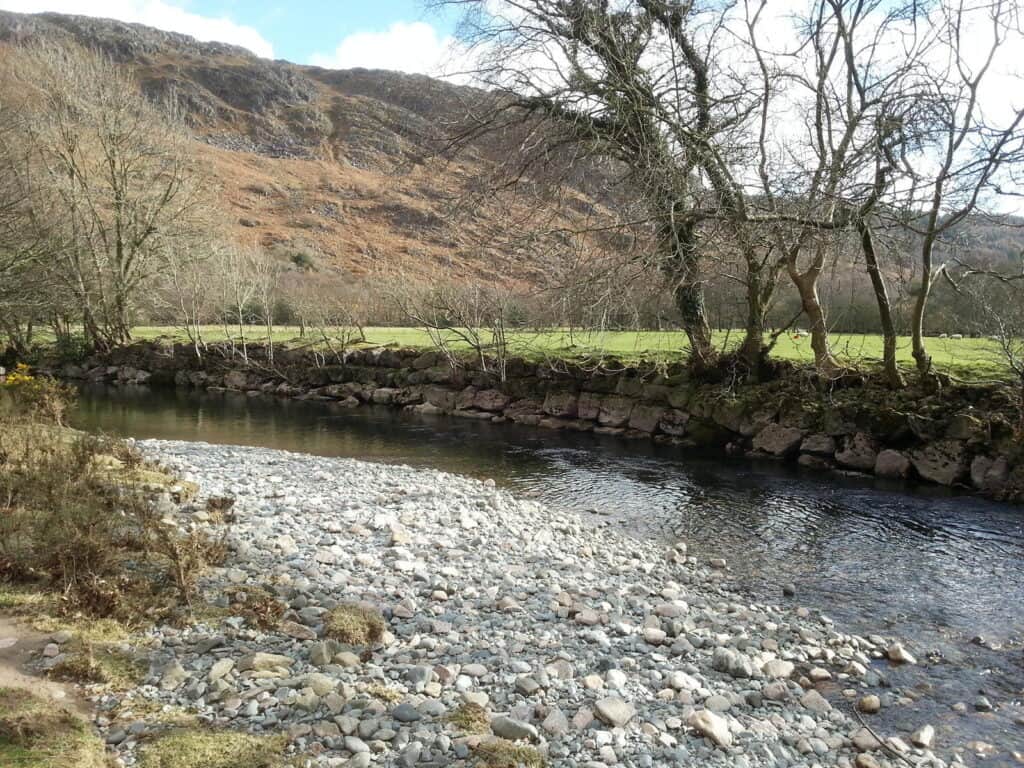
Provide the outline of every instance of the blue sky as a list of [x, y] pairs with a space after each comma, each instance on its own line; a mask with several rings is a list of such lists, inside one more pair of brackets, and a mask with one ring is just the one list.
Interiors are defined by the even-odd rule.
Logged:
[[0, 0], [0, 9], [29, 13], [49, 11], [111, 17], [193, 35], [199, 39], [216, 40], [242, 45], [260, 55], [334, 67], [366, 66], [436, 74], [442, 65], [453, 26], [452, 16], [427, 10], [422, 0], [291, 0], [80, 0]]

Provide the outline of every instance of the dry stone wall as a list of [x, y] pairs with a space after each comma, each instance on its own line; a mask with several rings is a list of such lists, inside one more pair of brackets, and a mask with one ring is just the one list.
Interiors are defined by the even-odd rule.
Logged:
[[509, 361], [504, 382], [491, 375], [452, 367], [442, 355], [430, 351], [390, 349], [357, 350], [330, 364], [311, 352], [278, 351], [273, 367], [266, 363], [260, 349], [250, 349], [248, 361], [221, 353], [197, 359], [190, 348], [135, 345], [81, 366], [64, 366], [57, 372], [65, 378], [112, 382], [231, 390], [330, 402], [353, 409], [371, 403], [414, 412], [653, 440], [663, 443], [794, 461], [807, 468], [859, 472], [896, 480], [909, 479], [953, 487], [968, 487], [995, 498], [1024, 500], [1024, 460], [1015, 401], [1006, 390], [995, 387], [966, 387], [935, 394], [875, 389], [868, 382], [843, 389], [827, 389], [798, 376], [766, 384], [735, 387], [690, 381], [684, 368], [626, 367], [598, 372], [568, 365], [560, 368], [518, 360]]

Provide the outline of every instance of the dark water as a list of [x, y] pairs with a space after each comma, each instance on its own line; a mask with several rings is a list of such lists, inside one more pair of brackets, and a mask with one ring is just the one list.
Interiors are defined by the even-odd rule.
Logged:
[[[889, 707], [871, 722], [881, 732], [906, 734], [929, 722], [938, 729], [937, 746], [945, 750], [979, 739], [997, 746], [1002, 754], [984, 765], [1015, 764], [1009, 752], [1024, 749], [1024, 726], [1014, 720], [1024, 716], [1024, 509], [941, 491], [881, 484], [864, 478], [806, 473], [794, 467], [694, 455], [650, 443], [449, 418], [415, 416], [381, 408], [340, 409], [327, 404], [225, 394], [124, 389], [85, 390], [74, 418], [77, 426], [114, 435], [264, 446], [308, 453], [423, 466], [485, 478], [554, 506], [586, 512], [596, 523], [621, 524], [641, 535], [685, 539], [694, 555], [726, 557], [739, 587], [753, 597], [780, 601], [782, 584], [795, 583], [798, 602], [833, 617], [841, 630], [903, 637], [923, 666], [889, 671], [894, 687], [921, 701]], [[998, 708], [994, 714], [975, 713], [971, 705], [982, 690]], [[957, 715], [950, 706], [966, 701], [970, 714]]]

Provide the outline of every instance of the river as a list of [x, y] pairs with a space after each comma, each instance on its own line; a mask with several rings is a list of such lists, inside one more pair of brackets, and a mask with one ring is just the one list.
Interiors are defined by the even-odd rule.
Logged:
[[[1005, 750], [1024, 749], [1024, 681], [1024, 509], [933, 489], [904, 487], [857, 476], [825, 475], [775, 463], [702, 456], [647, 442], [442, 417], [412, 415], [377, 406], [348, 410], [328, 404], [220, 393], [132, 388], [83, 388], [73, 425], [118, 436], [261, 446], [322, 455], [407, 464], [492, 479], [518, 494], [584, 513], [598, 525], [623, 525], [638, 535], [686, 540], [693, 555], [726, 558], [738, 589], [753, 599], [780, 602], [783, 584], [796, 586], [795, 601], [831, 616], [843, 630], [899, 636], [923, 664], [890, 672], [893, 687], [920, 701], [889, 705], [872, 725], [904, 734], [930, 722], [937, 728], [940, 747], [982, 740]], [[983, 693], [997, 706], [994, 713], [975, 712], [973, 702]], [[956, 702], [967, 703], [966, 716], [951, 709]]]

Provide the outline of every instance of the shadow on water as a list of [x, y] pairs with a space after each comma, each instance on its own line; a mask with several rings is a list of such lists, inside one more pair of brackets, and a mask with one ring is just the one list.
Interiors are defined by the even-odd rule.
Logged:
[[[1009, 748], [1024, 749], [1024, 727], [1014, 724], [1024, 692], [1024, 510], [929, 488], [907, 489], [856, 476], [822, 475], [771, 462], [751, 462], [688, 454], [648, 442], [441, 417], [421, 417], [383, 408], [343, 409], [336, 405], [229, 394], [123, 388], [85, 389], [73, 420], [78, 427], [123, 436], [262, 446], [321, 455], [406, 464], [483, 477], [557, 507], [583, 512], [597, 523], [620, 524], [640, 535], [685, 539], [695, 555], [726, 557], [739, 587], [754, 599], [781, 600], [781, 585], [794, 583], [800, 603], [826, 612], [845, 631], [894, 634], [908, 642], [919, 659], [935, 659], [924, 668], [907, 668], [890, 672], [895, 686], [926, 697], [914, 705], [890, 707], [876, 724], [905, 733], [929, 722], [938, 728], [938, 745], [951, 747], [977, 738], [1000, 746], [1007, 761]], [[971, 704], [982, 689], [1001, 708], [993, 715], [955, 715], [949, 707], [960, 700]], [[990, 647], [970, 642], [980, 635]]]

